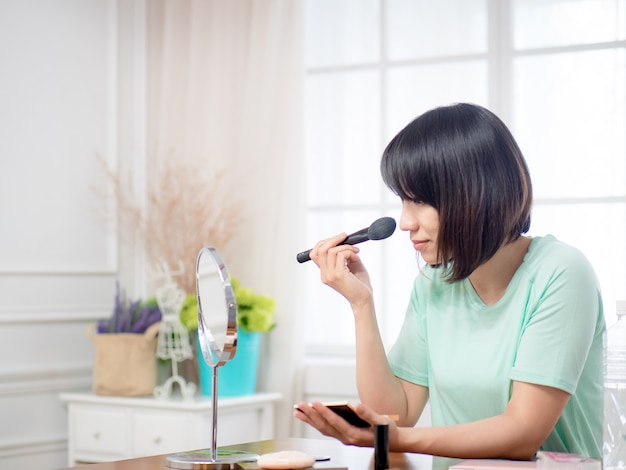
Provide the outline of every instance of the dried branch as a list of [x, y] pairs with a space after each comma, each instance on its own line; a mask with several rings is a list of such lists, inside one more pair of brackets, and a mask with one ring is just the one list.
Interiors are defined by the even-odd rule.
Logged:
[[227, 252], [229, 243], [237, 228], [239, 221], [239, 203], [230, 188], [226, 172], [222, 170], [212, 170], [202, 165], [169, 158], [156, 172], [155, 176], [147, 181], [145, 210], [134, 200], [131, 186], [122, 182], [120, 173], [105, 169], [112, 186], [112, 195], [115, 201], [119, 234], [135, 247], [144, 249], [151, 269], [164, 264], [174, 271], [182, 267], [184, 272], [175, 280], [186, 293], [195, 292], [195, 265], [198, 252], [204, 246], [211, 246], [223, 253]]

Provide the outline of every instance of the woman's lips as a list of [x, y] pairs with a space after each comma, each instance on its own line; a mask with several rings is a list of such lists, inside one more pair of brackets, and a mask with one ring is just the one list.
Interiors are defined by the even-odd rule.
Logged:
[[425, 240], [412, 240], [413, 245], [415, 250], [418, 251], [422, 251], [422, 250], [426, 245], [429, 242]]

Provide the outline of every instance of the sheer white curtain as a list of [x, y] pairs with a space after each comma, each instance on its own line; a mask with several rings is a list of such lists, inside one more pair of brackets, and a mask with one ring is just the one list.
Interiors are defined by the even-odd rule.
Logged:
[[297, 328], [303, 314], [297, 302], [303, 280], [294, 255], [304, 247], [297, 245], [304, 204], [301, 195], [304, 182], [302, 163], [302, 79], [301, 50], [302, 8], [300, 0], [151, 0], [148, 4], [148, 157], [153, 164], [167, 158], [177, 158], [206, 163], [207, 172], [225, 169], [232, 181], [231, 192], [241, 202], [239, 231], [231, 243], [225, 260], [231, 273], [244, 284], [261, 293], [273, 296], [277, 302], [277, 326], [266, 338], [260, 376], [260, 390], [283, 392], [284, 400], [278, 416], [277, 433], [279, 437], [288, 435], [292, 423], [291, 408], [294, 401], [295, 365], [301, 355], [302, 335]]

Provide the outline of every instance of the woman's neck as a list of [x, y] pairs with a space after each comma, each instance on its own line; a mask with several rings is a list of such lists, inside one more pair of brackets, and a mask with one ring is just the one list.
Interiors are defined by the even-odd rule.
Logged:
[[472, 272], [469, 279], [473, 287], [477, 294], [486, 305], [492, 305], [499, 301], [505, 293], [506, 289], [515, 273], [522, 263], [531, 241], [530, 237], [521, 237], [515, 241], [501, 247], [489, 260]]

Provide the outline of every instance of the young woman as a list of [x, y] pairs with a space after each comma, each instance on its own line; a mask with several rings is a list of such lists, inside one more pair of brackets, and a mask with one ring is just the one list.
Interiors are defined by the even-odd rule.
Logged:
[[[455, 458], [532, 459], [539, 449], [601, 457], [602, 423], [602, 337], [605, 327], [600, 290], [592, 267], [582, 253], [550, 236], [529, 238], [532, 188], [527, 165], [515, 140], [503, 122], [487, 109], [471, 104], [458, 104], [430, 110], [406, 126], [387, 146], [381, 161], [382, 178], [403, 203], [399, 223], [426, 264], [415, 280], [402, 330], [387, 356], [378, 329], [370, 281], [357, 246], [337, 245], [347, 237], [345, 233], [317, 243], [310, 255], [319, 268], [322, 281], [343, 295], [350, 303], [355, 319], [358, 392], [362, 403], [356, 406], [357, 413], [372, 425], [390, 423], [389, 444], [392, 451], [422, 453]], [[373, 446], [373, 428], [355, 428], [318, 402], [298, 404], [294, 416], [348, 445]], [[414, 427], [428, 400], [431, 408], [432, 427]], [[385, 416], [393, 414], [400, 416], [395, 424]]]

